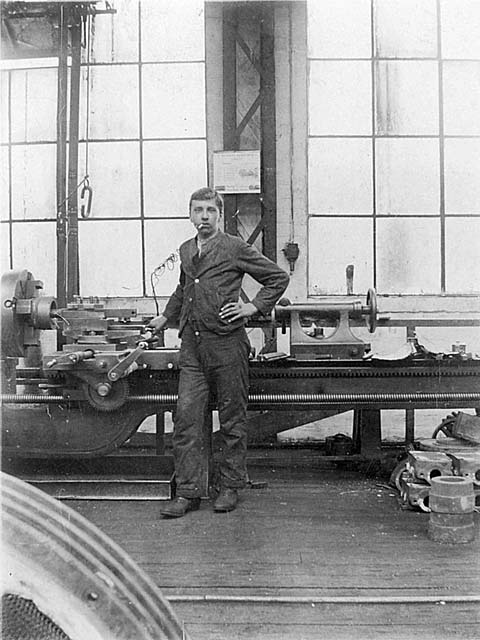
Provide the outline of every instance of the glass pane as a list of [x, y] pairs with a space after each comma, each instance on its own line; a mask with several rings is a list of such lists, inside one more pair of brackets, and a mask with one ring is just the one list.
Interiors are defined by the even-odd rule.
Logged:
[[12, 217], [18, 219], [25, 219], [34, 218], [38, 219], [51, 218], [56, 218], [56, 144], [48, 145], [21, 145], [12, 147], [11, 161], [12, 165]]
[[2, 274], [10, 270], [10, 251], [11, 253], [9, 230], [9, 225], [6, 223], [2, 223], [0, 226], [0, 268]]
[[[91, 45], [90, 62], [129, 62], [138, 60], [138, 42], [139, 38], [138, 17], [138, 3], [131, 0], [115, 0], [114, 7], [116, 11], [114, 14], [100, 14], [93, 18], [93, 24], [91, 32]], [[86, 61], [88, 52], [82, 49], [83, 61]]]
[[439, 214], [440, 207], [439, 144], [437, 139], [384, 139], [376, 139], [376, 176], [377, 210], [379, 214], [397, 213], [412, 214]]
[[140, 221], [114, 221], [80, 220], [79, 225], [80, 285], [80, 293], [84, 296], [135, 296], [142, 295], [142, 288], [141, 225]]
[[373, 221], [368, 219], [348, 218], [336, 219], [319, 217], [309, 219], [309, 251], [308, 255], [309, 285], [309, 294], [313, 295], [334, 294], [346, 294], [347, 290], [346, 279], [346, 267], [354, 264], [354, 292], [357, 294], [366, 292], [373, 282]]
[[435, 293], [440, 293], [440, 223], [439, 219], [417, 218], [406, 218], [386, 219], [377, 219], [377, 288], [380, 293], [408, 294]]
[[5, 146], [1, 146], [0, 163], [0, 219], [5, 220], [9, 220], [9, 211], [10, 207], [9, 202], [9, 149]]
[[438, 86], [438, 63], [433, 61], [378, 61], [376, 67], [376, 119], [377, 135], [437, 135], [439, 128]]
[[57, 69], [33, 69], [24, 71], [16, 70], [11, 72], [11, 105], [12, 141], [16, 142], [31, 141], [56, 141], [57, 91]]
[[[87, 124], [87, 100], [89, 103], [88, 126], [90, 139], [139, 138], [139, 94], [138, 71], [137, 66], [113, 65], [97, 67], [82, 68], [82, 75], [80, 105], [80, 125], [81, 137], [85, 139]], [[87, 91], [88, 83], [90, 87], [90, 94], [88, 100]]]
[[13, 223], [12, 235], [13, 241], [13, 269], [28, 269], [36, 279], [41, 280], [44, 284], [43, 294], [56, 296], [56, 222], [42, 222], [20, 223]]
[[445, 140], [445, 208], [447, 213], [480, 213], [480, 139], [455, 139], [451, 138]]
[[9, 142], [9, 84], [8, 86], [9, 76], [8, 72], [2, 72], [0, 74], [0, 138], [1, 142]]
[[334, 0], [319, 2], [315, 0], [309, 0], [307, 5], [308, 13], [308, 57], [333, 58], [371, 58], [371, 17], [370, 0], [357, 0], [353, 2], [349, 0]]
[[444, 58], [453, 58], [458, 59], [467, 58], [480, 58], [480, 3], [476, 0], [441, 0], [441, 24], [442, 54]]
[[[88, 144], [88, 170], [90, 185], [93, 189], [91, 216], [95, 218], [120, 216], [125, 217], [140, 217], [140, 179], [139, 142], [102, 142]], [[87, 171], [85, 155], [86, 151], [86, 145], [81, 143], [79, 157], [79, 182], [85, 176]]]
[[205, 65], [201, 63], [177, 64], [143, 65], [143, 131], [145, 137], [163, 137], [167, 138], [182, 137], [205, 137]]
[[202, 140], [190, 140], [186, 141], [148, 141], [144, 143], [144, 200], [146, 216], [188, 216], [188, 203], [191, 192], [207, 184], [206, 149], [206, 143]]
[[[447, 218], [446, 223], [446, 288], [448, 293], [480, 293], [480, 218], [457, 218]], [[473, 307], [478, 306], [478, 302], [472, 302]]]
[[176, 61], [205, 60], [204, 25], [204, 0], [198, 0], [149, 0], [142, 0], [141, 4], [142, 26], [142, 61]]
[[443, 81], [444, 89], [444, 122], [446, 135], [480, 135], [480, 62], [463, 62], [453, 61], [444, 63]]
[[151, 277], [157, 296], [170, 296], [178, 283], [180, 271], [179, 267], [178, 248], [187, 239], [195, 236], [195, 230], [188, 218], [181, 220], [146, 220], [145, 225], [145, 254], [147, 289], [148, 295], [152, 295]]
[[372, 127], [371, 102], [371, 66], [369, 61], [310, 61], [309, 101], [309, 126], [311, 135], [367, 135], [371, 134]]
[[375, 0], [375, 38], [376, 56], [381, 57], [395, 58], [416, 57], [437, 57], [437, 29], [436, 0]]
[[372, 213], [373, 209], [372, 196], [372, 146], [371, 139], [311, 138], [309, 142], [309, 163], [308, 167], [309, 199], [309, 213]]

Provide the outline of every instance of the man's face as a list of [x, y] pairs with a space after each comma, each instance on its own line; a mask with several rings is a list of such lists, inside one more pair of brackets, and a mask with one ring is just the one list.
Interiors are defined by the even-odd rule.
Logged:
[[207, 239], [215, 234], [219, 229], [221, 218], [221, 213], [215, 202], [215, 199], [211, 199], [207, 200], [193, 200], [190, 209], [190, 219], [197, 230], [199, 236], [203, 239]]

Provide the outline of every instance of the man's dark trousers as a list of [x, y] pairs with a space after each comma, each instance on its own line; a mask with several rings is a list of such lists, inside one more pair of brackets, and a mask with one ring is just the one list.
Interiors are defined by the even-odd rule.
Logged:
[[247, 480], [246, 461], [247, 439], [246, 412], [248, 397], [248, 365], [250, 346], [244, 327], [226, 335], [220, 335], [205, 331], [197, 332], [188, 323], [182, 334], [180, 357], [179, 399], [177, 405], [173, 437], [173, 444], [177, 489], [177, 496], [192, 498], [200, 496], [202, 492], [202, 461], [207, 453], [204, 449], [203, 432], [208, 403], [211, 391], [215, 394], [220, 420], [219, 447], [217, 452], [218, 482], [222, 488], [243, 488]]

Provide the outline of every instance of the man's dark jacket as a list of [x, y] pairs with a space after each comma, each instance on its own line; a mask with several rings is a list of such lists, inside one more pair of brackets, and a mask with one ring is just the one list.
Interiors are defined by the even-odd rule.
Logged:
[[238, 302], [244, 274], [249, 274], [263, 286], [251, 301], [263, 315], [268, 315], [287, 287], [289, 280], [288, 274], [256, 249], [239, 238], [220, 232], [203, 246], [200, 256], [195, 237], [182, 244], [179, 251], [181, 262], [180, 281], [163, 312], [170, 326], [178, 324], [180, 336], [189, 320], [197, 329], [221, 335], [229, 334], [245, 324], [244, 317], [231, 323], [220, 318], [219, 311], [227, 302]]

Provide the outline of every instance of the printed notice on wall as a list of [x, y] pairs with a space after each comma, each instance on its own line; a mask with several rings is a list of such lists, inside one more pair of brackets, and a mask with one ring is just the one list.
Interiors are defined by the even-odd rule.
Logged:
[[249, 151], [230, 151], [214, 152], [213, 157], [214, 179], [214, 188], [221, 193], [260, 193], [260, 150], [251, 150]]

